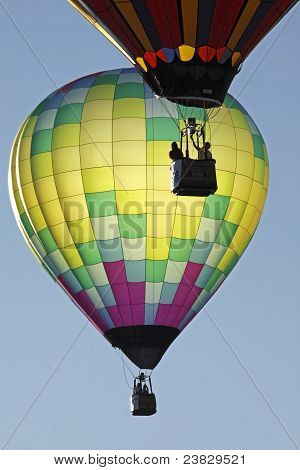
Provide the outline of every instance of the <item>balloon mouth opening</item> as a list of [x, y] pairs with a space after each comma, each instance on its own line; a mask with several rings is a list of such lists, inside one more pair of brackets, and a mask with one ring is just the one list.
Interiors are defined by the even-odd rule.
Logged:
[[145, 325], [143, 326], [137, 326], [119, 327], [108, 330], [105, 334], [106, 339], [111, 343], [113, 347], [119, 348], [135, 365], [141, 369], [154, 369], [160, 361], [166, 351], [179, 334], [181, 332], [177, 328], [168, 326], [152, 325]]

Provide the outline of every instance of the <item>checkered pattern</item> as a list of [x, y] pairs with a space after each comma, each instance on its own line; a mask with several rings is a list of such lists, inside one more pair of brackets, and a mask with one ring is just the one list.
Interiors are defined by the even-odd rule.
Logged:
[[54, 92], [40, 104], [23, 124], [13, 146], [10, 173], [11, 197], [18, 223], [28, 243], [45, 268], [101, 332], [120, 326], [133, 325], [165, 325], [183, 329], [215, 293], [238, 261], [252, 237], [260, 219], [267, 192], [269, 170], [266, 149], [262, 136], [250, 116], [234, 98], [228, 95], [222, 108], [207, 124], [207, 139], [211, 141], [213, 154], [217, 162], [218, 192], [207, 198], [178, 197], [170, 193], [170, 163], [168, 154], [172, 141], [179, 141], [183, 115], [203, 118], [203, 110], [185, 108], [156, 99], [139, 74], [133, 68], [97, 73], [77, 80]]

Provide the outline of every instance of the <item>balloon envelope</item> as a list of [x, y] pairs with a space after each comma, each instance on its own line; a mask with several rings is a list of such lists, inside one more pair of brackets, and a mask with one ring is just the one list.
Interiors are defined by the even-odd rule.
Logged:
[[72, 4], [120, 49], [139, 69], [156, 94], [189, 105], [212, 107], [222, 103], [241, 62], [245, 59], [257, 44], [290, 9], [298, 0], [130, 0], [126, 1], [112, 0], [68, 0]]
[[170, 192], [170, 162], [168, 154], [173, 141], [179, 142], [184, 113], [203, 120], [203, 109], [186, 108], [155, 98], [148, 86], [134, 69], [122, 69], [97, 73], [77, 80], [54, 92], [42, 102], [24, 122], [13, 146], [10, 171], [10, 191], [17, 221], [28, 243], [44, 267], [96, 327], [115, 346], [120, 347], [140, 368], [154, 368], [169, 345], [203, 307], [224, 281], [239, 259], [250, 241], [257, 226], [264, 206], [268, 183], [268, 159], [263, 138], [250, 116], [234, 98], [228, 95], [222, 108], [208, 120], [206, 127], [217, 169], [218, 193], [206, 198], [178, 197]]

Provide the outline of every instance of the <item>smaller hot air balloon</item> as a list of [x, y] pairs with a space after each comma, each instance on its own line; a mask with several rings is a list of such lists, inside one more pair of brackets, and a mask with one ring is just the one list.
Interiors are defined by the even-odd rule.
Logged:
[[213, 107], [221, 105], [232, 81], [239, 70], [240, 65], [255, 47], [288, 11], [296, 4], [298, 0], [67, 0], [79, 11], [120, 50], [139, 70], [156, 95], [188, 106]]

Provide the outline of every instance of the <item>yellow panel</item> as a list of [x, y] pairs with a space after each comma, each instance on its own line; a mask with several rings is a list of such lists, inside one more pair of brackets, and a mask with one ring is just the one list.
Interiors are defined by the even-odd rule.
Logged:
[[264, 183], [264, 177], [265, 165], [264, 160], [263, 160], [259, 158], [255, 158], [255, 167], [254, 176], [254, 180], [262, 184]]
[[23, 160], [28, 159], [30, 158], [31, 148], [31, 144], [32, 138], [30, 137], [24, 137], [20, 142], [20, 144], [18, 154], [19, 161]]
[[85, 104], [86, 103], [93, 101], [99, 100], [104, 101], [108, 100], [112, 100], [114, 99], [115, 89], [115, 85], [97, 85], [90, 88], [88, 93]]
[[56, 225], [50, 228], [50, 231], [59, 249], [72, 245], [73, 241], [67, 225], [66, 223], [61, 223], [63, 224]]
[[52, 160], [53, 170], [54, 174], [59, 173], [76, 170], [80, 170], [80, 156], [79, 147], [66, 147], [52, 151]]
[[20, 214], [24, 212], [24, 207], [21, 200], [19, 191], [17, 190], [15, 191], [14, 192], [14, 198], [16, 203], [17, 209], [19, 213]]
[[217, 195], [230, 196], [231, 196], [233, 190], [235, 178], [237, 176], [233, 173], [232, 173], [225, 171], [221, 171], [217, 170], [217, 179], [218, 189], [216, 193]]
[[231, 199], [225, 215], [224, 220], [225, 220], [234, 224], [239, 225], [241, 220], [242, 220], [246, 207], [246, 203], [236, 199]]
[[170, 191], [170, 167], [168, 166], [160, 166], [156, 167], [151, 166], [147, 166], [147, 188], [149, 189], [162, 190], [166, 190]]
[[246, 208], [245, 212], [240, 223], [240, 227], [241, 225], [245, 230], [249, 231], [250, 226], [256, 211], [255, 207], [251, 206], [253, 205], [248, 204]]
[[134, 9], [133, 5], [129, 2], [123, 3], [115, 2], [118, 8], [128, 24], [129, 24], [131, 28], [135, 33], [142, 45], [145, 51], [153, 52], [154, 50], [152, 45]]
[[[147, 190], [147, 212], [154, 214], [165, 214], [174, 215], [177, 206], [177, 212], [178, 210], [179, 204], [177, 204], [177, 197], [168, 190], [166, 191], [161, 191]], [[179, 206], [184, 208], [184, 203]]]
[[213, 156], [216, 160], [216, 168], [219, 170], [223, 170], [235, 173], [236, 166], [237, 154], [236, 150], [230, 147], [218, 146], [214, 145], [213, 150]]
[[91, 241], [95, 239], [92, 226], [89, 218], [86, 218], [86, 219], [69, 222], [69, 224], [68, 224], [71, 235], [73, 239], [74, 243], [86, 243]]
[[252, 221], [250, 225], [249, 230], [250, 235], [253, 235], [256, 229], [260, 219], [261, 215], [258, 211], [255, 211], [255, 213], [253, 217]]
[[249, 0], [246, 5], [241, 16], [238, 21], [234, 30], [228, 42], [228, 48], [234, 51], [235, 48], [242, 35], [246, 29], [254, 15], [262, 0]]
[[19, 172], [21, 185], [32, 182], [31, 165], [31, 160], [29, 159], [25, 159], [27, 160], [20, 161], [19, 164]]
[[235, 128], [236, 140], [237, 149], [240, 150], [252, 153], [253, 154], [254, 152], [253, 141], [251, 133], [247, 130], [245, 129]]
[[82, 178], [82, 174], [80, 170], [78, 171], [67, 172], [55, 175], [55, 181], [57, 189], [57, 192], [60, 198], [64, 198], [66, 197], [73, 196], [84, 193]]
[[122, 238], [122, 245], [124, 257], [125, 260], [144, 260], [146, 257], [146, 237], [141, 238], [129, 239]]
[[181, 239], [194, 239], [197, 233], [199, 226], [199, 219], [195, 217], [184, 216], [176, 214], [173, 232], [173, 237]]
[[194, 57], [195, 53], [195, 48], [188, 45], [182, 45], [178, 47], [179, 51], [180, 59], [185, 62], [188, 61], [189, 61]]
[[168, 259], [170, 243], [171, 238], [157, 238], [147, 237], [146, 256], [147, 259], [157, 260], [161, 260]]
[[52, 148], [54, 150], [59, 148], [70, 147], [79, 145], [80, 124], [65, 124], [60, 126], [53, 129]]
[[253, 181], [252, 189], [250, 194], [249, 201], [248, 201], [252, 206], [257, 207], [258, 207], [260, 198], [261, 196], [262, 189], [262, 185], [259, 183], [255, 181]]
[[41, 209], [43, 213], [45, 219], [47, 223], [48, 227], [51, 227], [65, 222], [65, 218], [63, 213], [61, 207], [59, 199], [55, 199], [55, 200], [48, 202], [44, 204], [41, 204]]
[[169, 152], [171, 147], [170, 142], [162, 141], [148, 141], [147, 144], [147, 164], [156, 166], [159, 165], [163, 165], [165, 166], [171, 163], [169, 156]]
[[232, 197], [243, 201], [248, 202], [250, 195], [252, 187], [252, 179], [249, 178], [244, 176], [238, 175], [236, 175], [232, 194]]
[[85, 195], [84, 194], [71, 197], [61, 199], [60, 202], [64, 216], [66, 221], [73, 221], [88, 218], [89, 216]]
[[250, 238], [250, 236], [248, 232], [244, 229], [242, 227], [238, 227], [237, 231], [236, 232], [230, 245], [230, 249], [234, 250], [240, 257], [243, 252]]
[[114, 182], [113, 171], [111, 167], [105, 167], [101, 168], [87, 169], [82, 170], [84, 190], [85, 193], [101, 192], [105, 191], [109, 191], [114, 189]]
[[235, 255], [235, 253], [232, 249], [228, 248], [226, 252], [220, 262], [217, 267], [220, 271], [225, 272], [226, 269], [233, 259]]
[[[44, 177], [49, 176], [53, 174], [52, 160], [52, 156], [51, 152], [46, 152], [44, 153], [38, 154], [33, 157], [30, 159], [31, 169], [32, 176], [34, 180]], [[20, 161], [20, 165], [21, 167], [21, 163]], [[28, 161], [27, 159], [26, 162]]]
[[176, 208], [176, 213], [179, 214], [183, 215], [196, 217], [198, 218], [202, 215], [204, 207], [205, 202], [205, 198], [201, 198], [197, 197], [195, 198], [187, 196], [179, 196]]
[[182, 9], [183, 31], [184, 43], [194, 47], [196, 47], [197, 26], [198, 8], [198, 0], [181, 0]]
[[39, 206], [35, 206], [35, 207], [28, 210], [29, 217], [31, 221], [32, 224], [37, 232], [42, 230], [47, 227], [47, 224], [45, 220], [41, 210]]
[[146, 141], [146, 123], [145, 119], [137, 118], [129, 118], [127, 119], [123, 118], [121, 119], [117, 119], [113, 121], [113, 141], [126, 141], [131, 140], [135, 141], [139, 140]]
[[237, 153], [237, 158], [236, 173], [253, 178], [254, 170], [254, 161], [253, 154], [244, 151], [238, 150]]
[[268, 189], [269, 179], [269, 167], [265, 166], [264, 179], [263, 187], [267, 190]]
[[93, 143], [82, 145], [80, 146], [81, 164], [82, 169], [108, 166], [112, 166], [112, 143], [107, 143], [101, 142], [103, 143]]
[[101, 142], [105, 142], [110, 143], [112, 139], [112, 120], [94, 120], [85, 122], [81, 127], [80, 140], [80, 146], [88, 143]]
[[93, 120], [106, 119], [112, 119], [113, 101], [111, 100], [96, 100], [94, 101], [90, 101], [85, 103], [83, 108], [82, 117], [82, 122]]
[[267, 191], [263, 188], [262, 187], [261, 195], [257, 208], [260, 213], [262, 213], [264, 206], [267, 195]]
[[233, 127], [226, 124], [215, 123], [211, 123], [210, 125], [211, 137], [211, 141], [212, 145], [218, 145], [231, 147], [235, 149], [236, 147], [236, 141], [235, 132]]
[[157, 215], [147, 214], [147, 236], [151, 237], [164, 238], [168, 238], [172, 236], [173, 225], [174, 221], [174, 216]]
[[142, 68], [146, 73], [148, 69], [143, 58], [142, 57], [138, 57], [137, 56], [136, 61]]
[[123, 98], [114, 101], [113, 112], [113, 119], [126, 118], [145, 118], [145, 100], [140, 98]]
[[77, 249], [74, 244], [60, 250], [67, 263], [71, 269], [75, 269], [79, 267], [83, 266], [83, 263], [77, 250]]
[[146, 166], [135, 166], [133, 167], [121, 166], [114, 167], [115, 182], [115, 186], [116, 190], [141, 190], [146, 187]]
[[24, 127], [24, 131], [21, 137], [23, 140], [26, 136], [30, 136], [33, 134], [38, 117], [39, 116], [33, 116], [29, 118]]
[[123, 190], [121, 191], [116, 191], [117, 210], [118, 214], [140, 214], [146, 212], [146, 190], [132, 191], [127, 191]]
[[218, 123], [227, 124], [231, 126], [232, 126], [232, 120], [229, 108], [225, 108], [227, 107], [223, 105], [223, 106], [219, 108], [214, 112], [213, 112], [211, 117], [209, 119], [209, 125], [212, 123]]
[[146, 141], [123, 141], [121, 142], [114, 142], [113, 147], [113, 159], [114, 165], [146, 165]]
[[38, 205], [38, 202], [33, 184], [34, 183], [29, 183], [21, 187], [21, 193], [23, 196], [27, 209], [29, 209], [33, 207]]
[[35, 192], [40, 204], [44, 203], [45, 202], [51, 201], [57, 198], [57, 192], [54, 179], [53, 176], [49, 176], [35, 181], [34, 184]]

